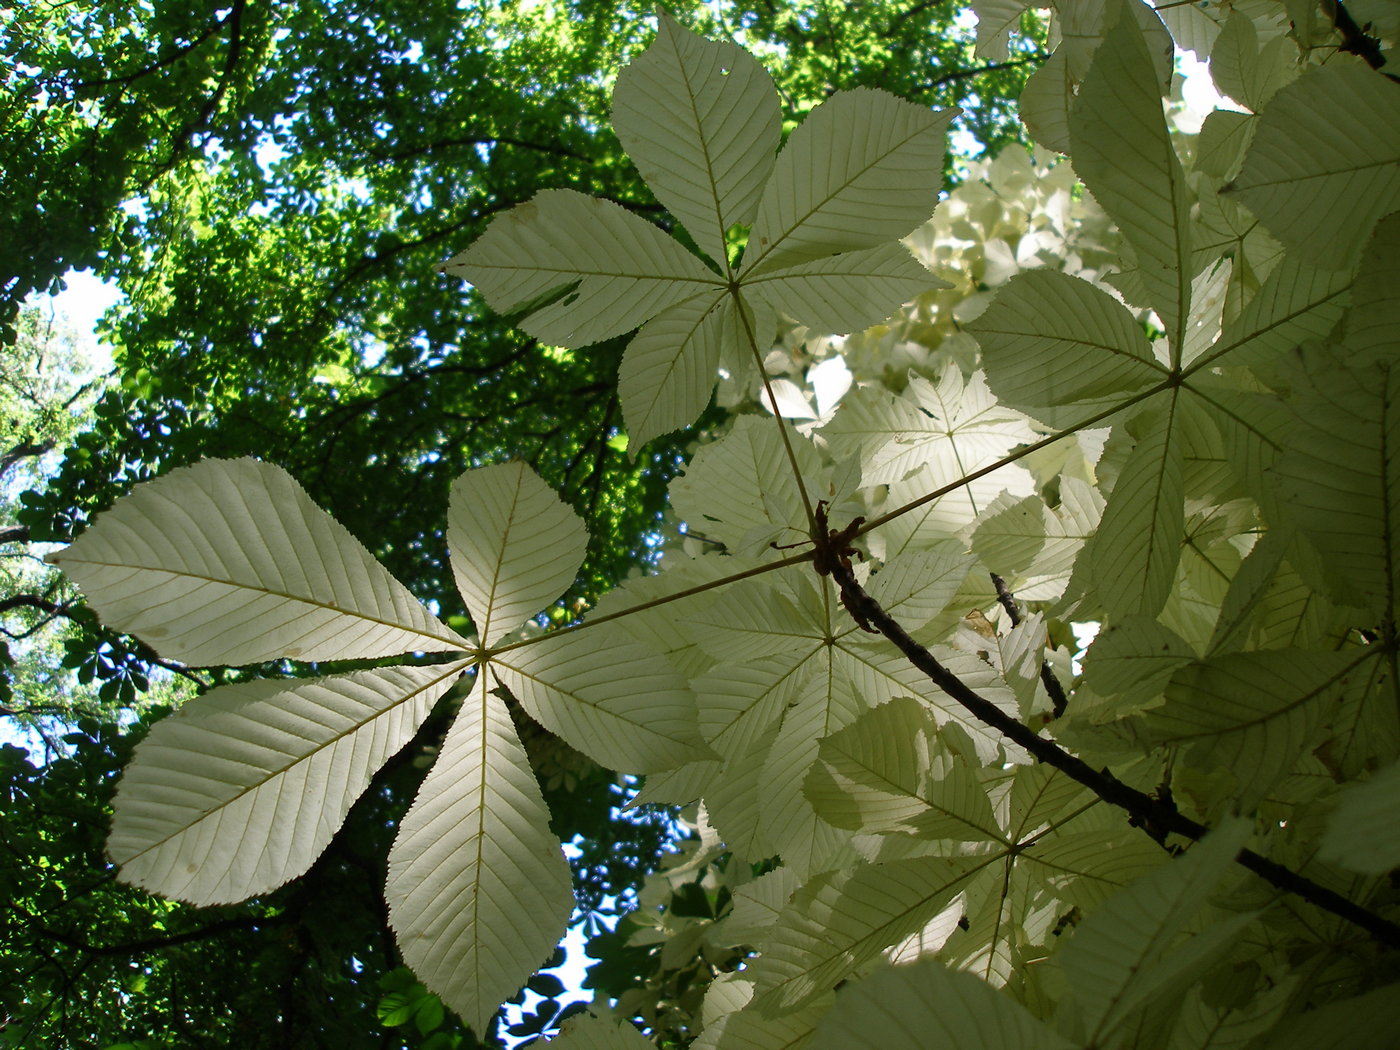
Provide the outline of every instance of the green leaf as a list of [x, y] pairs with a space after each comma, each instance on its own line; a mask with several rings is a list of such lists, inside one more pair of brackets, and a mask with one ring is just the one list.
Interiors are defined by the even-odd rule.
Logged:
[[1143, 329], [1122, 304], [1084, 280], [1051, 271], [1032, 271], [1017, 275], [999, 291], [990, 308], [966, 327], [981, 343], [989, 387], [1003, 403], [1022, 410], [1053, 427], [1070, 426], [1165, 378], [1165, 369], [1155, 359]]
[[1400, 557], [1400, 421], [1400, 367], [1349, 368], [1340, 362], [1319, 361], [1295, 407], [1295, 417], [1286, 437], [1287, 445], [1274, 465], [1280, 511], [1298, 526], [1320, 555], [1333, 598], [1343, 603], [1388, 616], [1397, 606]]
[[531, 640], [529, 644], [496, 655], [490, 663], [497, 677], [537, 721], [607, 768], [635, 772], [657, 771], [710, 756], [697, 728], [695, 700], [684, 679], [664, 660], [605, 625]]
[[470, 664], [460, 661], [422, 667], [391, 667], [313, 680], [260, 680], [219, 687], [189, 702], [175, 715], [159, 721], [137, 749], [122, 778], [116, 798], [108, 852], [126, 882], [172, 897], [204, 905], [229, 903], [272, 890], [306, 871], [320, 854], [381, 765], [410, 740], [432, 707]]
[[1115, 709], [1124, 710], [1147, 703], [1159, 696], [1173, 674], [1181, 667], [1194, 661], [1197, 655], [1191, 646], [1173, 631], [1150, 616], [1126, 616], [1101, 630], [1090, 647], [1084, 660], [1084, 684], [1101, 697], [1115, 697]]
[[1076, 577], [1083, 570], [1105, 614], [1112, 620], [1137, 613], [1155, 617], [1171, 593], [1184, 534], [1183, 435], [1189, 408], [1181, 397], [1173, 396], [1164, 410], [1150, 412], [1137, 421], [1142, 431], [1110, 495], [1098, 529], [1083, 548], [1076, 563]]
[[[732, 552], [751, 555], [766, 550], [769, 541], [790, 542], [805, 538], [808, 524], [780, 434], [771, 419], [742, 415], [724, 441], [702, 447], [670, 487], [672, 506], [692, 532], [724, 542]], [[793, 448], [810, 492], [816, 489], [822, 463], [811, 441], [792, 435]]]
[[839, 993], [834, 1006], [818, 1025], [809, 1050], [1071, 1050], [1071, 1045], [1005, 993], [999, 992], [971, 974], [951, 972], [936, 960], [928, 960], [882, 970]]
[[770, 305], [817, 332], [839, 334], [858, 332], [891, 316], [900, 305], [932, 289], [952, 287], [929, 272], [901, 242], [893, 241], [874, 248], [848, 252], [746, 277], [743, 287], [749, 292], [765, 299]]
[[465, 649], [466, 641], [434, 618], [346, 529], [315, 505], [292, 477], [278, 467], [251, 459], [210, 459], [140, 485], [101, 516], [71, 546], [49, 556], [82, 589], [107, 624], [139, 636], [166, 657], [194, 665], [241, 664], [284, 658], [318, 661], [383, 657], [411, 651]]
[[1345, 345], [1354, 353], [1357, 364], [1365, 364], [1395, 361], [1400, 345], [1400, 211], [1381, 220], [1365, 250], [1352, 291], [1352, 309], [1348, 319]]
[[1314, 1050], [1318, 1047], [1336, 1045], [1352, 1050], [1389, 1050], [1400, 1042], [1400, 984], [1390, 983], [1360, 996], [1332, 1002], [1301, 1015], [1287, 1015], [1269, 1035], [1267, 1041], [1268, 1050]]
[[710, 42], [686, 30], [663, 12], [658, 15], [659, 29], [654, 44], [619, 73], [613, 99], [613, 125], [619, 139], [659, 201], [681, 222], [701, 249], [715, 262], [726, 266], [725, 234], [734, 224], [749, 225], [773, 165], [781, 137], [781, 113], [771, 76], [750, 54], [731, 42]]
[[1348, 269], [1355, 263], [1377, 220], [1400, 207], [1400, 85], [1358, 63], [1339, 61], [1322, 66], [1279, 90], [1265, 108], [1239, 176], [1224, 191], [1234, 193], [1280, 241], [1321, 269]]
[[1289, 36], [1277, 36], [1261, 47], [1253, 20], [1244, 12], [1232, 10], [1210, 52], [1210, 73], [1220, 91], [1255, 113], [1260, 112], [1278, 89], [1297, 78], [1299, 73], [1297, 44]]
[[584, 1014], [566, 1020], [561, 1027], [561, 1033], [545, 1045], [562, 1050], [655, 1050], [653, 1043], [645, 1037], [628, 1021], [590, 1014]]
[[569, 867], [549, 826], [549, 815], [504, 703], [490, 692], [485, 675], [479, 675], [409, 813], [404, 817], [390, 855], [386, 892], [391, 920], [404, 960], [422, 981], [476, 1030], [481, 1032], [498, 1006], [544, 962], [562, 936], [573, 904]]
[[1392, 763], [1363, 782], [1350, 784], [1340, 791], [1336, 808], [1328, 819], [1327, 828], [1320, 842], [1320, 854], [1323, 859], [1352, 871], [1370, 875], [1384, 875], [1400, 866], [1400, 763]]
[[1174, 862], [1163, 866], [1130, 885], [1087, 916], [1056, 957], [1068, 978], [1089, 1045], [1112, 1045], [1111, 1034], [1139, 1008], [1166, 991], [1181, 974], [1227, 946], [1224, 940], [1237, 934], [1240, 924], [1254, 916], [1237, 914], [1176, 946], [1173, 942], [1199, 912], [1250, 834], [1250, 822], [1236, 818], [1225, 822]]
[[1147, 729], [1153, 741], [1176, 746], [1199, 744], [1201, 753], [1193, 759], [1206, 770], [1219, 765], [1235, 774], [1244, 798], [1258, 801], [1280, 775], [1287, 772], [1312, 741], [1331, 708], [1342, 695], [1358, 665], [1368, 659], [1366, 651], [1334, 653], [1275, 650], [1236, 653], [1188, 665], [1177, 671], [1166, 691], [1166, 703], [1147, 712]]
[[915, 933], [947, 906], [968, 881], [990, 861], [984, 857], [922, 857], [909, 860], [839, 869], [813, 877], [796, 893], [773, 926], [763, 952], [752, 965], [760, 1007], [773, 1013], [798, 1007], [835, 986], [837, 982], [876, 957], [881, 950]]
[[732, 297], [721, 291], [689, 298], [649, 320], [626, 348], [618, 373], [618, 393], [628, 434], [628, 450], [634, 454], [639, 447], [655, 437], [691, 425], [708, 405], [718, 374], [726, 330], [726, 315], [736, 309]]
[[[1162, 107], [1162, 83], [1153, 65], [1147, 39], [1138, 24], [1142, 6], [1133, 0], [1119, 0], [1117, 18], [1098, 50], [1070, 113], [1069, 126], [1075, 170], [1133, 247], [1149, 302], [1164, 324], [1175, 354], [1180, 355], [1190, 296], [1191, 222], [1185, 176], [1168, 133]], [[1115, 18], [1110, 4], [1105, 13], [1105, 22]]]
[[[611, 202], [568, 190], [548, 190], [494, 219], [476, 243], [441, 267], [473, 283], [497, 313], [512, 314], [527, 309], [518, 324], [542, 342], [577, 348], [626, 333], [668, 307], [723, 283], [719, 277], [657, 228]], [[576, 282], [575, 289], [540, 306], [540, 297]]]
[[929, 218], [937, 204], [945, 134], [958, 109], [935, 112], [873, 89], [862, 88], [835, 94], [815, 110], [790, 135], [764, 191], [745, 250], [742, 280], [837, 253], [873, 247], [907, 235]]
[[587, 545], [587, 532], [581, 520], [526, 464], [517, 462], [478, 468], [459, 477], [451, 488], [448, 518], [448, 543], [454, 576], [484, 646], [490, 646], [556, 598], [573, 583]]
[[1003, 836], [984, 789], [966, 763], [933, 760], [937, 722], [924, 704], [909, 698], [896, 698], [864, 714], [855, 723], [821, 740], [817, 763], [807, 776], [803, 790], [819, 817], [841, 828], [873, 832], [914, 828], [921, 836], [959, 841], [1002, 841]]
[[1214, 345], [1204, 352], [1197, 367], [1216, 361], [1234, 366], [1272, 366], [1301, 343], [1326, 337], [1341, 317], [1345, 306], [1345, 294], [1351, 285], [1350, 274], [1319, 269], [1300, 260], [1297, 253], [1289, 253], [1274, 269], [1245, 307], [1234, 319], [1226, 323]]

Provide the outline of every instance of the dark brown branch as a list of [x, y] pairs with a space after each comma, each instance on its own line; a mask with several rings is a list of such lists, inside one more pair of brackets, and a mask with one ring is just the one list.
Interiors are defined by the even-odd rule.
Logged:
[[921, 90], [928, 91], [948, 83], [1006, 69], [1016, 68], [1033, 63], [1046, 61], [1051, 55], [1038, 52], [1017, 59], [996, 63], [990, 63], [984, 66], [950, 72], [937, 77], [923, 85]]
[[[1170, 804], [1131, 787], [1106, 770], [1095, 770], [1081, 759], [1030, 729], [966, 685], [917, 642], [858, 584], [849, 565], [837, 562], [830, 571], [841, 589], [844, 603], [874, 626], [901, 650], [914, 666], [985, 725], [991, 727], [1041, 761], [1062, 772], [1090, 789], [1101, 799], [1127, 811], [1135, 823], [1154, 832], [1179, 835], [1195, 842], [1206, 836], [1210, 828], [1187, 817]], [[1362, 928], [1387, 947], [1400, 948], [1400, 927], [1345, 897], [1247, 848], [1237, 855], [1236, 861], [1280, 890], [1297, 895], [1312, 904]]]
[[[1040, 678], [1052, 702], [1052, 717], [1057, 719], [1063, 716], [1067, 708], [1068, 699], [1058, 679], [1046, 660], [1042, 659], [1040, 666]], [[1008, 589], [1003, 578], [995, 573], [991, 573], [998, 600], [1007, 613], [1013, 627], [1018, 625], [1022, 618], [1015, 597]]]
[[0, 544], [16, 542], [27, 542], [31, 539], [29, 526], [17, 525], [0, 526]]
[[1380, 41], [1369, 35], [1359, 26], [1340, 0], [1323, 0], [1323, 11], [1328, 13], [1335, 27], [1343, 37], [1339, 51], [1354, 54], [1362, 58], [1372, 69], [1379, 70], [1386, 64], [1386, 59], [1382, 52]]

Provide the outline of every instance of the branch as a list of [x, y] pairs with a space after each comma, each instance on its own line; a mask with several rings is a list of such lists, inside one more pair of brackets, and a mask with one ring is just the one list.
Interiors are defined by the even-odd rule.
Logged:
[[[1210, 828], [1187, 817], [1170, 804], [1127, 785], [1106, 769], [1097, 771], [1050, 739], [1044, 738], [971, 689], [919, 644], [859, 585], [848, 562], [837, 558], [830, 567], [832, 576], [840, 586], [844, 603], [856, 616], [869, 622], [900, 649], [915, 667], [924, 672], [933, 683], [981, 721], [1029, 752], [1032, 756], [1073, 778], [1104, 800], [1128, 812], [1135, 823], [1154, 833], [1176, 834], [1196, 842], [1206, 835]], [[1235, 860], [1277, 888], [1295, 895], [1363, 929], [1387, 947], [1400, 948], [1400, 926], [1288, 868], [1250, 850], [1241, 850]]]
[[[1052, 718], [1057, 719], [1063, 716], [1067, 708], [1068, 699], [1058, 679], [1046, 660], [1042, 659], [1040, 666], [1040, 678], [1052, 702]], [[1007, 587], [1004, 579], [995, 573], [990, 573], [1000, 603], [1007, 613], [1013, 627], [1018, 625], [1022, 618], [1014, 596]]]
[[1359, 26], [1340, 0], [1323, 0], [1323, 9], [1330, 17], [1335, 27], [1342, 36], [1340, 51], [1354, 54], [1362, 58], [1372, 69], [1379, 70], [1386, 64], [1386, 59], [1382, 52], [1379, 40], [1369, 35]]
[[29, 526], [19, 525], [11, 525], [7, 526], [0, 526], [0, 544], [16, 542], [27, 542], [31, 539]]

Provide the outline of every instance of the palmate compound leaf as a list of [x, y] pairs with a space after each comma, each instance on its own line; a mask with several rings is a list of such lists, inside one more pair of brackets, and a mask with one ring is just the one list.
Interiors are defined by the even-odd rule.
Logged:
[[261, 680], [219, 687], [189, 702], [174, 715], [157, 723], [138, 747], [118, 786], [108, 850], [122, 880], [167, 896], [202, 905], [229, 903], [268, 891], [303, 873], [323, 850], [379, 767], [410, 740], [424, 718], [468, 665], [465, 660], [428, 666], [383, 668], [312, 680]]
[[971, 974], [951, 971], [937, 960], [926, 960], [884, 969], [838, 993], [834, 1006], [818, 1025], [808, 1050], [1070, 1050], [1074, 1046], [1024, 1009], [1019, 1003]]
[[[721, 360], [731, 370], [766, 350], [778, 308], [802, 323], [837, 335], [864, 329], [922, 292], [944, 285], [895, 242], [927, 220], [938, 200], [944, 134], [957, 109], [934, 113], [871, 88], [836, 94], [807, 118], [774, 161], [780, 121], [771, 82], [755, 61], [731, 44], [704, 42], [663, 15], [657, 41], [620, 75], [614, 98], [616, 129], [651, 187], [717, 265], [712, 270], [653, 226], [612, 204], [565, 190], [547, 191], [495, 220], [475, 244], [442, 267], [476, 285], [491, 306], [541, 340], [578, 348], [650, 322], [625, 356], [618, 388], [630, 434], [629, 447], [693, 422], [706, 405]], [[742, 271], [735, 275], [724, 250], [727, 230], [753, 220]]]
[[781, 138], [781, 113], [771, 76], [751, 55], [731, 42], [708, 42], [660, 12], [658, 34], [653, 44], [619, 73], [613, 99], [613, 125], [619, 139], [659, 201], [686, 228], [700, 249], [723, 268], [727, 265], [724, 235], [734, 224], [749, 225], [772, 167]]
[[167, 657], [193, 665], [244, 664], [282, 658], [318, 661], [392, 656], [407, 652], [467, 649], [466, 641], [431, 615], [346, 529], [315, 505], [292, 477], [278, 467], [251, 459], [212, 460], [177, 470], [139, 486], [110, 509], [68, 548], [49, 556], [83, 590], [106, 624], [136, 635]]
[[392, 925], [405, 961], [421, 980], [480, 1033], [498, 1006], [553, 952], [573, 905], [568, 865], [556, 837], [549, 830], [549, 815], [504, 702], [492, 692], [487, 675], [479, 673], [414, 803], [401, 825], [390, 855], [386, 892]]
[[557, 597], [573, 583], [587, 546], [587, 530], [576, 514], [524, 463], [514, 462], [475, 469], [459, 477], [451, 488], [448, 521], [448, 542], [453, 572], [483, 645], [490, 646]]

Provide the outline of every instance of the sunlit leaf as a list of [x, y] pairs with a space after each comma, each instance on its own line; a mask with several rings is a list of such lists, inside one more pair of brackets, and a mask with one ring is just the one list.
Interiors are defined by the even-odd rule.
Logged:
[[491, 664], [494, 673], [534, 718], [606, 767], [638, 773], [665, 769], [708, 756], [697, 727], [695, 701], [684, 679], [665, 661], [606, 626], [543, 638], [529, 645], [498, 654]]
[[833, 1008], [821, 1022], [810, 1045], [811, 1050], [1069, 1050], [1073, 1046], [1007, 995], [999, 992], [970, 974], [949, 971], [939, 962], [930, 960], [880, 971], [840, 993]]
[[573, 903], [568, 865], [549, 827], [549, 816], [504, 702], [490, 692], [486, 675], [479, 675], [414, 803], [402, 822], [390, 856], [386, 892], [391, 920], [404, 960], [422, 981], [479, 1032], [494, 1012], [548, 957], [563, 934]]
[[771, 77], [751, 55], [733, 43], [705, 41], [661, 12], [656, 41], [619, 73], [613, 99], [613, 125], [620, 141], [659, 200], [685, 227], [703, 251], [719, 264], [726, 264], [724, 236], [732, 225], [750, 223], [764, 185], [773, 166], [780, 139], [781, 113]]
[[258, 680], [220, 687], [187, 703], [176, 715], [159, 721], [136, 751], [119, 784], [108, 851], [124, 880], [170, 897], [205, 905], [234, 902], [270, 890], [303, 873], [323, 850], [379, 767], [411, 739], [424, 717], [469, 664], [461, 661], [421, 667], [392, 667], [312, 680]]
[[497, 313], [519, 316], [518, 325], [540, 341], [577, 348], [628, 332], [668, 307], [722, 284], [721, 279], [662, 231], [613, 203], [569, 190], [547, 190], [496, 218], [476, 242], [441, 268], [474, 284]]
[[931, 215], [937, 203], [946, 130], [958, 110], [932, 111], [873, 89], [861, 88], [835, 94], [808, 115], [787, 140], [761, 199], [745, 252], [742, 272], [744, 279], [837, 253], [869, 248], [907, 235]]
[[103, 515], [69, 547], [48, 557], [77, 583], [108, 624], [137, 635], [167, 657], [195, 665], [251, 663], [285, 657], [304, 660], [373, 658], [413, 651], [466, 648], [466, 641], [435, 619], [348, 531], [313, 503], [296, 481], [280, 468], [251, 459], [202, 461], [139, 486]]
[[448, 542], [454, 575], [484, 645], [491, 645], [556, 598], [573, 583], [587, 544], [587, 531], [578, 516], [525, 464], [518, 462], [479, 468], [462, 475], [452, 486], [448, 517]]

